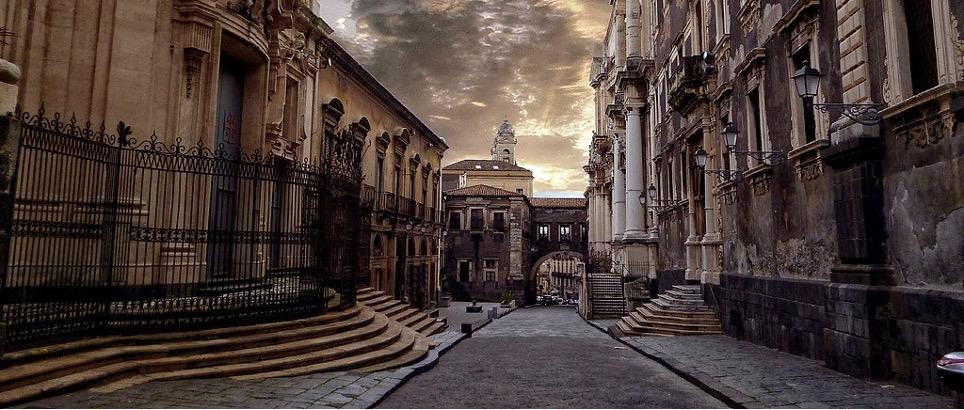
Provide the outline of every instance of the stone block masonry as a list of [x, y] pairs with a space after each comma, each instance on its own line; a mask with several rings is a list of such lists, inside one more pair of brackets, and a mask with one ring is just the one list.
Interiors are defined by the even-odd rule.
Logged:
[[824, 281], [723, 274], [720, 285], [708, 285], [703, 298], [719, 307], [725, 333], [758, 344], [814, 359], [823, 360], [827, 367], [858, 377], [880, 380], [893, 380], [937, 393], [949, 393], [939, 379], [934, 369], [934, 363], [942, 354], [964, 348], [964, 294], [958, 292], [895, 286], [874, 286], [832, 283]]

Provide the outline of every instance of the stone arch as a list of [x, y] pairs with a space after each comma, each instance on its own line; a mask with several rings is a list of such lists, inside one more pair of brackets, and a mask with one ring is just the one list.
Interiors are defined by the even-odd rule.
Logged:
[[530, 278], [534, 278], [540, 265], [546, 261], [555, 257], [562, 255], [571, 256], [580, 260], [580, 262], [585, 263], [587, 259], [585, 255], [579, 252], [568, 250], [559, 250], [555, 251], [549, 252], [541, 256], [531, 265], [529, 275], [530, 273]]

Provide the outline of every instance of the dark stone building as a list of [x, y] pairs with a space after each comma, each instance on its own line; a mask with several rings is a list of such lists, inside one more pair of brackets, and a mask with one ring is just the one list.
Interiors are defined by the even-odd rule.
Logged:
[[[613, 232], [613, 249], [656, 243], [656, 253], [637, 258], [649, 279], [664, 286], [674, 283], [703, 283], [708, 304], [719, 307], [725, 331], [767, 346], [825, 361], [829, 367], [857, 376], [896, 380], [934, 391], [944, 391], [932, 364], [943, 353], [964, 348], [964, 126], [964, 10], [964, 2], [949, 0], [700, 0], [683, 2], [615, 0], [605, 55], [595, 58], [591, 83], [597, 90], [597, 132], [587, 169], [594, 183], [591, 191], [599, 198], [612, 197], [614, 218], [590, 216], [593, 232]], [[648, 235], [620, 239], [621, 226], [604, 227], [624, 220], [628, 237], [632, 213], [620, 220], [617, 210], [635, 203], [642, 187], [648, 188], [645, 220], [634, 222], [648, 230]], [[818, 69], [819, 90], [801, 97], [792, 77], [807, 67]], [[727, 147], [724, 131], [735, 133], [735, 145]], [[697, 165], [697, 153], [705, 154], [705, 166]]]

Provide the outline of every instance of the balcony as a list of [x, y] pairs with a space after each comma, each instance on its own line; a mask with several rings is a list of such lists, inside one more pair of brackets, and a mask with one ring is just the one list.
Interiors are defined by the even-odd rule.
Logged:
[[377, 210], [380, 211], [394, 213], [397, 209], [397, 204], [396, 197], [394, 193], [386, 192], [382, 192], [378, 199]]
[[363, 184], [361, 192], [361, 207], [364, 209], [369, 210], [374, 209], [377, 197], [377, 193], [374, 187], [366, 184]]
[[438, 222], [438, 216], [434, 207], [426, 207], [425, 210], [424, 219], [431, 222]]
[[399, 215], [407, 217], [411, 217], [415, 215], [415, 202], [413, 199], [402, 197], [398, 197], [398, 211]]
[[712, 57], [696, 56], [681, 57], [682, 59], [671, 76], [668, 104], [677, 112], [684, 113], [693, 107], [697, 101], [705, 97], [704, 86], [715, 71], [712, 61]]
[[416, 218], [423, 219], [427, 219], [427, 218], [425, 214], [425, 206], [421, 203], [416, 203], [415, 206], [415, 211], [414, 215]]

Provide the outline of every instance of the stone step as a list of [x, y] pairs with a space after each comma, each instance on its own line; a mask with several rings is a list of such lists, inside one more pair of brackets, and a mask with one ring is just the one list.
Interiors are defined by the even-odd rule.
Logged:
[[702, 300], [702, 293], [695, 293], [683, 292], [673, 289], [672, 289], [659, 296], [667, 295], [677, 299], [692, 300]]
[[675, 311], [698, 312], [704, 312], [711, 311], [709, 307], [702, 304], [688, 304], [684, 305], [670, 302], [662, 298], [659, 298], [652, 301], [651, 303], [655, 305], [661, 309]]
[[370, 300], [387, 296], [390, 297], [390, 295], [388, 295], [384, 292], [380, 291], [371, 291], [364, 293], [360, 293], [356, 295], [356, 301], [361, 302], [371, 301]]
[[358, 301], [358, 303], [363, 304], [372, 308], [378, 311], [382, 310], [395, 304], [399, 302], [390, 296], [384, 295], [376, 298], [371, 299], [363, 301]]
[[672, 289], [680, 292], [689, 293], [702, 293], [702, 285], [672, 285]]
[[[430, 347], [431, 341], [370, 308], [348, 310], [355, 316], [321, 315], [329, 319], [341, 317], [345, 320], [309, 327], [299, 327], [295, 325], [277, 326], [282, 331], [263, 333], [249, 331], [259, 326], [249, 326], [242, 336], [237, 336], [237, 329], [221, 332], [232, 337], [191, 341], [190, 337], [175, 342], [136, 346], [122, 346], [78, 353], [65, 357], [54, 357], [0, 371], [0, 379], [6, 383], [0, 394], [0, 404], [5, 406], [82, 387], [108, 383], [98, 388], [106, 391], [154, 380], [170, 380], [203, 377], [294, 375], [308, 372], [342, 370], [376, 365], [386, 362], [397, 363], [402, 356], [416, 360], [423, 355], [410, 354], [417, 342]], [[219, 332], [202, 331], [186, 333], [212, 335]], [[294, 323], [313, 323], [306, 320], [298, 320]]]
[[391, 318], [396, 321], [401, 322], [410, 317], [419, 313], [419, 310], [409, 307], [405, 307], [394, 314], [390, 315], [390, 319]]
[[[365, 326], [374, 319], [374, 311], [353, 309], [350, 313], [355, 316], [333, 315], [322, 315], [326, 317], [318, 322], [297, 321], [307, 326], [299, 328], [278, 327], [277, 330], [259, 326], [249, 326], [245, 328], [267, 328], [257, 332], [239, 335], [234, 332], [224, 332], [222, 337], [210, 339], [199, 337], [196, 341], [189, 338], [175, 339], [168, 342], [128, 346], [107, 347], [56, 357], [46, 357], [40, 360], [7, 368], [0, 371], [0, 391], [8, 390], [122, 361], [140, 360], [175, 355], [196, 354], [238, 349], [239, 346], [256, 347], [306, 339], [311, 337], [328, 335]], [[201, 330], [200, 335], [210, 336], [219, 333]], [[160, 342], [173, 334], [157, 335]], [[339, 321], [328, 322], [331, 318], [343, 318]]]
[[643, 324], [658, 326], [669, 329], [703, 331], [710, 331], [721, 332], [722, 330], [719, 322], [703, 321], [696, 322], [684, 319], [676, 319], [662, 320], [652, 317], [647, 317], [634, 310], [629, 316], [638, 323]]
[[701, 306], [705, 305], [704, 301], [701, 298], [697, 299], [679, 299], [666, 294], [662, 294], [657, 298], [667, 303], [682, 306]]
[[[373, 367], [381, 364], [390, 365], [394, 367], [403, 366], [421, 359], [426, 354], [428, 349], [418, 347], [416, 342], [419, 336], [415, 333], [406, 329], [391, 345], [359, 355], [355, 355], [340, 359], [319, 362], [305, 366], [297, 366], [281, 370], [250, 374], [233, 377], [238, 380], [257, 380], [267, 378], [301, 376], [314, 373], [335, 371], [347, 369]], [[407, 357], [404, 355], [413, 351], [415, 353]]]
[[694, 322], [704, 321], [711, 323], [718, 322], [718, 317], [715, 311], [697, 312], [692, 312], [670, 311], [657, 308], [650, 304], [645, 304], [634, 309], [645, 317], [651, 317], [657, 320], [688, 320]]
[[639, 333], [652, 333], [677, 336], [692, 335], [703, 335], [720, 334], [722, 330], [689, 330], [676, 328], [648, 322], [644, 323], [640, 323], [630, 316], [628, 316], [621, 319], [621, 322], [625, 323], [633, 331]]
[[364, 367], [354, 370], [354, 372], [363, 373], [372, 373], [403, 366], [420, 361], [427, 355], [431, 347], [419, 340], [410, 351], [392, 360]]
[[[50, 357], [62, 357], [77, 352], [94, 350], [107, 347], [118, 348], [126, 346], [132, 346], [165, 342], [190, 341], [229, 338], [234, 336], [258, 333], [268, 333], [329, 323], [346, 320], [359, 314], [362, 310], [356, 307], [340, 311], [336, 311], [301, 319], [224, 328], [217, 328], [198, 331], [102, 337], [75, 341], [9, 352], [3, 355], [2, 362], [3, 367], [8, 368], [22, 363], [33, 362]], [[0, 379], [4, 378], [0, 370]]]
[[442, 332], [446, 328], [447, 324], [442, 321], [437, 321], [431, 325], [423, 331], [421, 332], [423, 336], [430, 336]]

